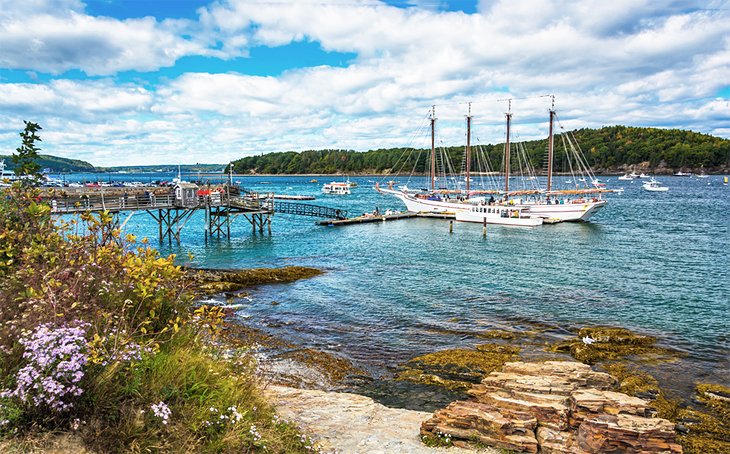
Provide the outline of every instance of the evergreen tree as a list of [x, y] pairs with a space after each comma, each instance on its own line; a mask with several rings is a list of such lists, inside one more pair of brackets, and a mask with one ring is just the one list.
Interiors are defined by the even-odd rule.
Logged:
[[17, 154], [13, 154], [11, 159], [15, 166], [14, 172], [19, 176], [29, 176], [21, 180], [24, 184], [31, 185], [39, 185], [41, 180], [40, 167], [37, 161], [39, 148], [36, 146], [36, 142], [40, 142], [41, 138], [36, 133], [42, 129], [40, 125], [34, 122], [24, 121], [25, 125], [24, 131], [18, 134], [22, 137], [22, 145], [16, 149]]

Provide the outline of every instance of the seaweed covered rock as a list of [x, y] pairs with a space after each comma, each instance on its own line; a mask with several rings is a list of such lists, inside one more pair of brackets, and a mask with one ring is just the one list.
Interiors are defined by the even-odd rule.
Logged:
[[677, 416], [677, 422], [687, 428], [687, 433], [681, 436], [680, 440], [687, 453], [730, 452], [730, 387], [715, 384], [698, 384], [696, 388], [697, 394], [697, 401], [705, 408], [691, 409], [679, 409]]
[[191, 278], [198, 293], [202, 295], [208, 295], [227, 292], [233, 292], [252, 286], [268, 284], [287, 283], [316, 276], [323, 273], [319, 269], [297, 266], [291, 266], [280, 268], [265, 268], [234, 270], [188, 269], [188, 274]]
[[482, 344], [473, 349], [454, 349], [444, 350], [416, 357], [403, 364], [401, 371], [397, 374], [396, 379], [412, 381], [418, 383], [442, 386], [451, 389], [461, 389], [465, 390], [489, 373], [502, 367], [505, 362], [515, 359], [520, 351], [518, 347], [495, 344]]
[[579, 330], [577, 337], [553, 345], [550, 350], [554, 352], [568, 353], [575, 359], [587, 364], [595, 364], [602, 361], [616, 359], [630, 355], [651, 355], [655, 356], [668, 355], [676, 355], [676, 353], [664, 348], [656, 346], [656, 338], [649, 336], [634, 333], [624, 328], [608, 327], [587, 327]]
[[578, 362], [549, 361], [545, 362], [509, 362], [499, 371], [492, 372], [467, 392], [474, 400], [454, 402], [444, 409], [436, 412], [433, 417], [422, 425], [421, 434], [425, 436], [442, 435], [448, 436], [456, 444], [474, 441], [496, 447], [520, 452], [563, 453], [584, 454], [610, 452], [635, 453], [681, 453], [683, 448], [675, 441], [674, 424], [668, 420], [651, 417], [647, 401], [609, 390], [615, 382], [608, 374], [592, 370], [590, 366]]

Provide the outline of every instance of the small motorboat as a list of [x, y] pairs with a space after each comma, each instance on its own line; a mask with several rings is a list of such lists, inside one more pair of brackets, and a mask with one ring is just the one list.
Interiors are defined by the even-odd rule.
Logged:
[[652, 178], [647, 182], [643, 183], [643, 189], [647, 191], [656, 192], [665, 192], [669, 190], [670, 189], [666, 186], [662, 186], [658, 181], [653, 178]]
[[332, 182], [324, 185], [321, 191], [325, 194], [334, 195], [347, 195], [351, 194], [349, 182]]

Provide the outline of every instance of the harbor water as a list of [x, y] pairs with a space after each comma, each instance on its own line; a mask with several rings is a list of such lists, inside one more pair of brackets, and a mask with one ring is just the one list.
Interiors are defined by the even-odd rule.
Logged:
[[[232, 238], [205, 242], [203, 213], [196, 214], [184, 227], [181, 245], [160, 245], [162, 254], [176, 253], [181, 264], [218, 268], [278, 267], [299, 264], [326, 270], [322, 276], [286, 285], [262, 286], [237, 314], [249, 324], [309, 347], [330, 351], [377, 375], [388, 374], [395, 365], [421, 353], [476, 343], [472, 334], [491, 328], [526, 330], [537, 324], [553, 327], [548, 331], [557, 338], [570, 335], [568, 329], [594, 325], [619, 326], [658, 337], [661, 344], [685, 352], [687, 357], [667, 375], [689, 382], [696, 380], [730, 383], [730, 187], [723, 185], [721, 176], [706, 178], [659, 177], [671, 189], [664, 194], [641, 190], [641, 181], [620, 181], [610, 177], [608, 188], [625, 188], [622, 194], [608, 194], [609, 204], [588, 223], [566, 223], [530, 228], [489, 225], [484, 239], [481, 225], [457, 223], [450, 234], [448, 220], [416, 219], [338, 227], [317, 226], [314, 218], [275, 214], [271, 234], [252, 234], [250, 224], [241, 216], [232, 223]], [[242, 186], [266, 193], [316, 195], [314, 203], [348, 210], [350, 216], [375, 210], [406, 209], [398, 199], [378, 194], [372, 187], [381, 177], [350, 177], [359, 184], [348, 196], [322, 196], [320, 187], [334, 178], [303, 176], [236, 177]], [[157, 225], [147, 214], [135, 214], [124, 227], [130, 233], [147, 237], [156, 245]], [[425, 187], [425, 179], [415, 180], [408, 186]], [[83, 174], [66, 178], [84, 179]], [[124, 179], [139, 177], [129, 173]]]

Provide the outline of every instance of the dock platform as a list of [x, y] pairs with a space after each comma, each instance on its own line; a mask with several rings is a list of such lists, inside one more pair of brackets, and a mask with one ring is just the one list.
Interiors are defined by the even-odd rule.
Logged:
[[302, 201], [311, 200], [315, 200], [316, 198], [315, 196], [307, 195], [297, 195], [279, 194], [275, 194], [274, 193], [273, 198], [277, 200], [298, 200]]
[[452, 213], [427, 213], [405, 212], [401, 212], [388, 215], [367, 215], [343, 219], [332, 219], [317, 221], [317, 225], [336, 226], [341, 226], [357, 224], [380, 222], [385, 222], [405, 219], [418, 218], [454, 219], [455, 215]]

